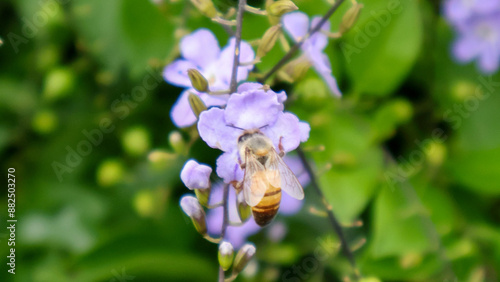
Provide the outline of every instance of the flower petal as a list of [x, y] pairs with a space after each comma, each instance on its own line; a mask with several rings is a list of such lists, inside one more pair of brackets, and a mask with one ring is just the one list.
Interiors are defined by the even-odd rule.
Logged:
[[206, 189], [210, 187], [210, 176], [212, 172], [212, 168], [206, 165], [200, 164], [193, 160], [189, 160], [184, 166], [181, 172], [181, 179], [185, 186], [191, 190], [196, 189]]
[[268, 95], [264, 90], [256, 90], [258, 91], [248, 92], [241, 94], [233, 94], [229, 99], [224, 113], [225, 121], [229, 125], [244, 129], [257, 129], [267, 125], [271, 125], [274, 124], [279, 114], [283, 109], [283, 105], [279, 103], [276, 95]]
[[231, 152], [226, 152], [219, 156], [216, 162], [217, 167], [216, 170], [218, 176], [223, 179], [225, 183], [229, 183], [233, 181], [237, 181], [239, 182], [243, 180], [244, 173], [240, 166], [238, 161], [239, 159], [238, 154], [236, 149]]
[[185, 90], [180, 96], [174, 105], [171, 111], [170, 115], [173, 122], [177, 127], [185, 127], [193, 125], [197, 119], [192, 110], [189, 104], [188, 98], [190, 90]]
[[[235, 43], [235, 38], [231, 38], [228, 44], [222, 51], [219, 59], [217, 63], [217, 78], [229, 85], [232, 73], [232, 67], [218, 67], [221, 66], [232, 66], [234, 61]], [[255, 54], [250, 44], [244, 41], [241, 41], [240, 48], [240, 62], [244, 63], [253, 61], [255, 58]], [[242, 81], [247, 79], [249, 71], [253, 69], [253, 65], [249, 65], [247, 66], [242, 66], [238, 68], [237, 81]]]
[[214, 35], [210, 30], [202, 28], [182, 38], [180, 45], [180, 50], [183, 57], [197, 66], [202, 69], [207, 68], [210, 64], [215, 63], [220, 53], [220, 48], [218, 44], [217, 40]]
[[227, 104], [227, 101], [230, 95], [211, 95], [204, 93], [199, 93], [200, 98], [201, 98], [207, 107], [216, 106], [223, 106]]
[[453, 53], [457, 60], [461, 62], [467, 62], [471, 60], [476, 57], [479, 53], [480, 52], [479, 48], [480, 44], [478, 44], [477, 39], [472, 36], [468, 35], [465, 35], [456, 40], [453, 46]]
[[306, 142], [307, 141], [309, 137], [309, 133], [311, 129], [309, 124], [305, 122], [299, 122], [300, 137], [300, 141], [302, 142]]
[[179, 59], [166, 66], [163, 72], [163, 76], [166, 81], [171, 84], [181, 87], [191, 87], [191, 82], [187, 74], [187, 70], [192, 68], [197, 69], [196, 65], [191, 62], [185, 60]]
[[309, 29], [309, 20], [308, 16], [304, 13], [300, 12], [294, 12], [286, 14], [282, 17], [282, 22], [285, 30], [296, 42], [306, 35]]
[[241, 130], [231, 127], [226, 125], [226, 122], [224, 118], [224, 110], [217, 108], [212, 108], [207, 111], [201, 112], [198, 124], [198, 129], [200, 136], [210, 147], [219, 149], [223, 151], [229, 151], [234, 150], [237, 146], [237, 137], [241, 134]]
[[479, 67], [484, 73], [489, 74], [493, 73], [498, 69], [499, 65], [500, 55], [500, 51], [492, 46], [488, 46], [481, 54], [478, 61]]
[[291, 151], [297, 148], [300, 143], [301, 139], [301, 135], [299, 123], [299, 119], [294, 115], [290, 113], [280, 113], [276, 123], [271, 126], [264, 127], [261, 131], [268, 137], [272, 140], [274, 146], [277, 148], [280, 140], [285, 152]]
[[310, 48], [307, 50], [305, 50], [307, 56], [314, 68], [319, 72], [331, 72], [331, 65], [328, 56], [320, 51]]
[[329, 89], [335, 96], [340, 97], [342, 94], [337, 84], [337, 82], [335, 78], [332, 74], [331, 72], [318, 72], [318, 73], [326, 83]]
[[[244, 94], [242, 93], [247, 92], [253, 90], [259, 90], [263, 89], [263, 85], [259, 83], [253, 82], [247, 82], [240, 85], [239, 85], [237, 89], [237, 93]], [[282, 90], [281, 92], [277, 93], [271, 90], [267, 90], [266, 93], [270, 93], [273, 95], [277, 95], [278, 101], [278, 102], [283, 104], [287, 99], [286, 93]]]
[[[314, 48], [318, 50], [322, 50], [327, 46], [328, 42], [328, 37], [320, 31], [318, 31], [309, 38], [309, 41], [313, 47]], [[311, 24], [311, 29], [315, 27], [320, 21], [322, 17], [318, 16], [312, 19]], [[330, 30], [330, 23], [328, 19], [322, 26], [321, 29], [322, 30], [329, 32]]]

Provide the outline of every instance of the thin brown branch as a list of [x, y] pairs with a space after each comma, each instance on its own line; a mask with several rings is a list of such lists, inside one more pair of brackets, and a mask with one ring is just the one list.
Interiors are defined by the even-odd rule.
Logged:
[[[220, 237], [222, 241], [223, 240], [225, 235], [226, 230], [229, 223], [228, 201], [229, 191], [229, 186], [228, 184], [224, 184], [223, 189], [223, 200], [222, 198], [223, 206], [223, 219]], [[219, 274], [218, 281], [220, 282], [224, 282], [225, 278], [224, 270], [223, 270], [221, 266], [219, 266]]]
[[357, 280], [361, 279], [360, 278], [360, 273], [355, 261], [354, 256], [352, 252], [349, 247], [346, 237], [339, 222], [336, 217], [331, 207], [328, 203], [318, 183], [316, 175], [313, 170], [306, 157], [304, 152], [300, 146], [297, 149], [298, 155], [304, 167], [310, 178], [311, 185], [315, 191], [320, 197], [325, 208], [327, 212], [328, 219], [334, 230], [337, 234], [341, 243], [341, 246], [343, 253], [347, 258], [353, 269], [354, 274]]
[[236, 19], [237, 25], [236, 23], [235, 44], [234, 60], [233, 62], [231, 78], [230, 85], [230, 92], [232, 93], [236, 92], [237, 88], [237, 76], [239, 64], [240, 55], [241, 39], [243, 19], [243, 15], [245, 11], [246, 0], [239, 0], [237, 15]]

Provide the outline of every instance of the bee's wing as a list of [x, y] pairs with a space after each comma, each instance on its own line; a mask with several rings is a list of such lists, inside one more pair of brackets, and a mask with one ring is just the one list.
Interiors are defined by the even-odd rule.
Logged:
[[243, 183], [243, 188], [245, 200], [249, 206], [256, 206], [262, 199], [267, 189], [267, 180], [264, 176], [265, 170], [264, 166], [250, 153], [246, 151], [245, 156], [245, 164], [246, 164]]
[[277, 187], [281, 187], [281, 189], [294, 198], [301, 200], [304, 198], [304, 194], [303, 189], [300, 183], [297, 178], [294, 174], [275, 150], [273, 149], [266, 164], [266, 168], [269, 172], [267, 175], [269, 183], [273, 186]]

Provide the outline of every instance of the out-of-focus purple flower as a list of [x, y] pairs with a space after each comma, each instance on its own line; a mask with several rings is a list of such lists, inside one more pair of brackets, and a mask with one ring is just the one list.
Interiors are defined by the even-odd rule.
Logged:
[[457, 61], [465, 63], [476, 59], [479, 69], [485, 73], [493, 73], [498, 69], [500, 62], [500, 0], [487, 0], [483, 1], [475, 0], [449, 0], [444, 3], [444, 13], [447, 20], [451, 23], [458, 35], [458, 37], [453, 45], [453, 54]]
[[459, 33], [458, 37], [453, 46], [453, 53], [459, 62], [467, 62], [476, 59], [479, 67], [484, 73], [493, 73], [498, 69], [500, 61], [500, 12], [487, 16], [473, 18], [462, 24], [457, 27]]
[[[327, 84], [331, 92], [337, 96], [341, 96], [341, 92], [339, 89], [335, 78], [332, 74], [331, 65], [328, 56], [322, 52], [328, 44], [328, 36], [318, 31], [309, 38], [304, 41], [301, 47], [302, 51], [314, 68]], [[309, 30], [315, 27], [319, 22], [321, 18], [320, 16], [314, 17], [310, 22], [307, 14], [300, 12], [294, 12], [284, 15], [282, 18], [284, 28], [287, 32], [296, 42], [301, 40], [305, 37]], [[328, 32], [330, 31], [330, 24], [327, 20], [321, 29]]]
[[448, 0], [444, 2], [444, 13], [446, 17], [451, 23], [455, 24], [459, 24], [469, 19], [478, 15], [483, 15], [496, 11], [500, 8], [500, 0]]
[[193, 160], [189, 160], [184, 166], [181, 172], [181, 179], [187, 188], [191, 190], [196, 189], [206, 189], [210, 187], [210, 176], [212, 172], [212, 168], [206, 165], [200, 164]]
[[238, 93], [232, 94], [228, 101], [225, 109], [213, 108], [201, 114], [198, 124], [198, 129], [200, 136], [210, 147], [219, 149], [226, 152], [218, 158], [217, 174], [227, 183], [241, 180], [243, 173], [239, 167], [237, 148], [237, 137], [242, 134], [242, 130], [258, 129], [272, 141], [276, 149], [280, 143], [286, 153], [297, 148], [300, 143], [308, 139], [310, 128], [308, 124], [300, 121], [295, 115], [283, 112], [284, 107], [282, 102], [286, 99], [283, 92], [278, 94], [270, 90], [264, 90], [255, 83], [250, 85], [244, 84], [238, 88]]
[[267, 230], [267, 235], [270, 240], [274, 242], [278, 242], [282, 240], [286, 235], [288, 231], [287, 227], [284, 222], [279, 221], [275, 221]]
[[[215, 37], [212, 32], [207, 29], [200, 29], [181, 39], [180, 48], [182, 58], [174, 61], [164, 68], [163, 75], [166, 81], [174, 85], [181, 87], [188, 88], [189, 90], [184, 91], [173, 107], [171, 117], [175, 125], [179, 127], [184, 127], [192, 125], [196, 122], [196, 118], [189, 106], [188, 98], [189, 92], [199, 95], [200, 97], [207, 106], [220, 106], [224, 105], [230, 95], [219, 95], [215, 96], [197, 92], [193, 89], [187, 73], [187, 69], [196, 69], [208, 80], [210, 91], [225, 90], [229, 88], [235, 47], [235, 39], [231, 38], [227, 46], [221, 50]], [[242, 40], [240, 48], [240, 61], [245, 62], [253, 61], [255, 56], [254, 52], [250, 45], [246, 42]], [[248, 73], [252, 70], [253, 65], [248, 65], [239, 67], [237, 81], [243, 81], [248, 77]]]

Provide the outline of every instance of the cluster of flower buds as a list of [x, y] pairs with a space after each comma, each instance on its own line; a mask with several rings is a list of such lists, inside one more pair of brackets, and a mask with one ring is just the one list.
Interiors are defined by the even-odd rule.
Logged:
[[[181, 179], [187, 188], [194, 191], [196, 196], [188, 195], [183, 196], [180, 201], [180, 205], [185, 214], [190, 217], [196, 230], [206, 239], [215, 243], [219, 243], [218, 258], [221, 268], [225, 271], [229, 270], [232, 265], [232, 276], [236, 277], [245, 267], [255, 253], [255, 246], [248, 244], [243, 245], [239, 250], [233, 264], [234, 252], [233, 245], [228, 241], [223, 240], [223, 238], [213, 238], [208, 234], [207, 225], [207, 221], [204, 206], [210, 209], [219, 207], [221, 204], [211, 205], [209, 204], [211, 189], [210, 177], [212, 170], [208, 165], [200, 164], [193, 160], [189, 160], [185, 165], [181, 172]], [[250, 208], [242, 197], [243, 193], [240, 193], [237, 201], [238, 213], [242, 222], [246, 221], [250, 218], [251, 212]]]
[[232, 273], [231, 277], [236, 277], [248, 264], [255, 254], [256, 250], [255, 246], [249, 243], [244, 245], [240, 248], [235, 257], [233, 246], [228, 241], [223, 241], [219, 244], [218, 257], [219, 264], [224, 271], [228, 270], [232, 267]]

